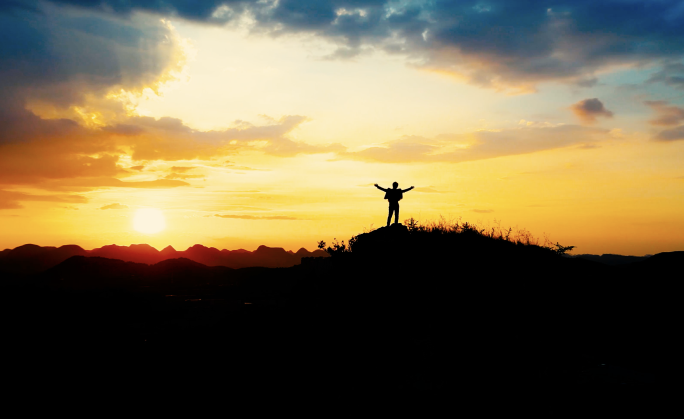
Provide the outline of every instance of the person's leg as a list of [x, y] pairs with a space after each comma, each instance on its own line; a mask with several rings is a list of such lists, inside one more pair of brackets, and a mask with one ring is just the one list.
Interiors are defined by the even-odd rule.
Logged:
[[395, 208], [395, 224], [398, 224], [399, 212], [399, 204], [397, 204]]
[[390, 226], [391, 219], [393, 211], [393, 208], [390, 204], [388, 212], [389, 210], [389, 212], [387, 220], [387, 226]]

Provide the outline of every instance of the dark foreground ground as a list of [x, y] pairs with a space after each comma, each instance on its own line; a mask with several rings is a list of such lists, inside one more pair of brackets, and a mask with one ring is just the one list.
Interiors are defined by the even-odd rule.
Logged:
[[564, 258], [547, 250], [471, 235], [412, 235], [399, 230], [375, 232], [361, 237], [351, 253], [338, 254], [329, 259], [311, 258], [292, 268], [211, 268], [186, 259], [168, 260], [152, 266], [109, 259], [75, 256], [41, 274], [25, 277], [7, 276], [4, 280], [8, 371], [18, 385], [71, 378], [100, 389], [121, 388], [121, 382], [156, 389], [166, 386], [191, 390], [223, 391], [228, 386], [248, 387], [260, 392], [307, 395], [325, 394], [428, 395], [445, 397], [496, 388], [512, 392], [540, 389], [650, 388], [671, 361], [665, 354], [665, 337], [674, 333], [674, 297], [684, 260], [684, 252], [663, 253], [632, 264], [612, 266], [581, 259]]

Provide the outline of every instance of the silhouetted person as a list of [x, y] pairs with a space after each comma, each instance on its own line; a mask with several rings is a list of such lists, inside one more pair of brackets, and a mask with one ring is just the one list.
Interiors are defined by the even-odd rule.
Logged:
[[405, 190], [398, 189], [398, 183], [394, 181], [393, 185], [393, 189], [386, 189], [381, 187], [377, 184], [373, 185], [386, 193], [384, 199], [387, 199], [389, 202], [389, 213], [387, 221], [387, 226], [389, 226], [393, 212], [395, 216], [395, 224], [399, 223], [398, 222], [399, 214], [399, 202], [403, 197], [403, 193], [411, 190], [415, 187], [413, 186]]

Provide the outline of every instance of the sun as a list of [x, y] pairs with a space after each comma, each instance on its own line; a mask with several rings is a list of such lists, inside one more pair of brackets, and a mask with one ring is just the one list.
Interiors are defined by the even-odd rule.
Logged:
[[133, 220], [133, 228], [137, 231], [142, 233], [151, 234], [158, 233], [166, 228], [165, 216], [161, 210], [153, 208], [144, 208], [136, 211]]

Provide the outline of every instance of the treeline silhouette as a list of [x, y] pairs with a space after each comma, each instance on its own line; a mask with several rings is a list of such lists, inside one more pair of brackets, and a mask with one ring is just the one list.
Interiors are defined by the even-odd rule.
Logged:
[[[649, 258], [617, 266], [562, 255], [564, 246], [545, 246], [472, 228], [462, 224], [422, 226], [414, 220], [406, 225], [393, 225], [357, 235], [343, 247], [330, 247], [331, 258], [303, 258], [301, 264], [287, 268], [245, 268], [209, 267], [184, 258], [147, 265], [96, 257], [74, 256], [41, 273], [4, 280], [12, 321], [7, 333], [12, 342], [21, 342], [17, 358], [28, 359], [41, 368], [56, 369], [55, 355], [71, 371], [89, 371], [93, 364], [105, 370], [120, 369], [163, 385], [203, 385], [220, 377], [265, 391], [304, 394], [430, 395], [451, 397], [456, 390], [471, 397], [484, 397], [483, 388], [512, 392], [543, 388], [562, 389], [651, 386], [667, 361], [663, 336], [674, 328], [674, 273], [684, 263], [684, 252], [660, 253]], [[39, 357], [49, 344], [53, 361]]]

